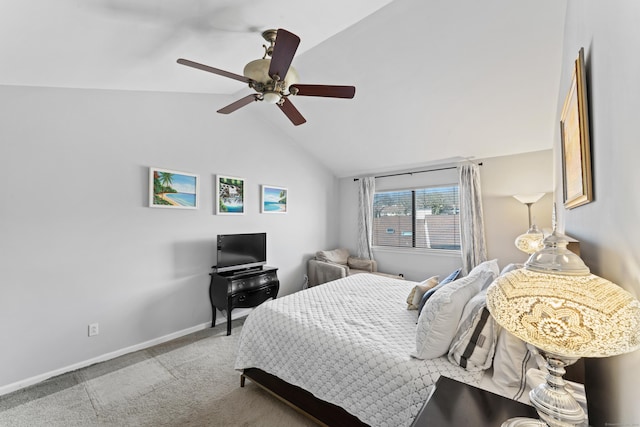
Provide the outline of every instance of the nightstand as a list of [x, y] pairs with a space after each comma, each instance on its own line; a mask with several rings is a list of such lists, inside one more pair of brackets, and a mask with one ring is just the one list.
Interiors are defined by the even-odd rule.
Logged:
[[509, 418], [516, 417], [529, 417], [538, 418], [537, 413], [533, 407], [446, 377], [440, 377], [436, 383], [434, 392], [418, 414], [411, 427], [435, 426], [442, 427], [498, 427]]
[[217, 273], [210, 273], [211, 278], [210, 287], [210, 297], [212, 308], [212, 327], [214, 327], [216, 322], [216, 309], [227, 312], [227, 335], [231, 335], [231, 313], [234, 308], [247, 308], [254, 307], [271, 298], [276, 299], [279, 289], [279, 281], [276, 274], [277, 268], [271, 267], [263, 267], [258, 269]]

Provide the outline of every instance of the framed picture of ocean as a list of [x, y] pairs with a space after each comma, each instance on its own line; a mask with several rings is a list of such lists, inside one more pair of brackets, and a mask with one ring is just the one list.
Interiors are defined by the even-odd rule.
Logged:
[[244, 214], [245, 210], [244, 196], [245, 186], [245, 180], [242, 178], [218, 175], [216, 177], [216, 193], [217, 197], [216, 208], [216, 214], [223, 215], [239, 215]]
[[263, 185], [262, 186], [261, 209], [261, 213], [287, 213], [287, 204], [288, 190], [285, 188]]
[[165, 169], [149, 167], [149, 207], [192, 209], [197, 209], [199, 205], [199, 179], [198, 175]]

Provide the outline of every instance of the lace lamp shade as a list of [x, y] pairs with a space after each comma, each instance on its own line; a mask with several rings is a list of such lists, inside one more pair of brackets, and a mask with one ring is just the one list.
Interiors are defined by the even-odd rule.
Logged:
[[487, 307], [497, 322], [509, 332], [545, 352], [570, 358], [593, 357], [606, 357], [630, 352], [640, 348], [640, 303], [629, 293], [620, 287], [593, 274], [581, 275], [569, 275], [542, 273], [521, 268], [499, 277], [487, 290]]
[[543, 248], [543, 233], [539, 230], [535, 224], [527, 231], [527, 232], [518, 236], [515, 241], [515, 245], [519, 250], [528, 254], [532, 254]]
[[544, 239], [544, 248], [532, 254], [523, 269], [515, 270], [498, 277], [488, 288], [486, 296], [487, 308], [497, 323], [513, 335], [538, 348], [546, 360], [547, 380], [530, 391], [529, 398], [541, 419], [533, 419], [518, 417], [505, 421], [501, 427], [562, 427], [581, 426], [587, 415], [572, 394], [567, 391], [563, 378], [565, 367], [584, 357], [607, 357], [631, 352], [640, 348], [640, 302], [631, 294], [612, 282], [592, 274], [581, 258], [567, 249], [568, 239], [556, 231], [554, 214], [554, 229], [551, 235]]

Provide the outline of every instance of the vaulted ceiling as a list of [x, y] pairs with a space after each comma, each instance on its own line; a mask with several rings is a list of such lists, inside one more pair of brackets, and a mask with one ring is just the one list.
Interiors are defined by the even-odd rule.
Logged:
[[367, 0], [307, 2], [288, 0], [57, 0], [0, 1], [0, 84], [78, 88], [207, 93], [212, 95], [212, 111], [253, 92], [243, 83], [176, 64], [176, 58], [183, 57], [241, 75], [245, 63], [263, 56], [261, 31], [271, 28], [285, 28], [302, 38], [293, 64], [300, 74], [301, 83], [354, 85], [357, 89], [353, 100], [301, 97], [291, 99], [308, 123], [295, 127], [276, 107], [256, 102], [222, 118], [243, 127], [248, 117], [261, 117], [285, 137], [293, 139], [341, 177], [441, 163], [464, 158], [479, 158], [550, 149], [556, 128], [566, 0]]

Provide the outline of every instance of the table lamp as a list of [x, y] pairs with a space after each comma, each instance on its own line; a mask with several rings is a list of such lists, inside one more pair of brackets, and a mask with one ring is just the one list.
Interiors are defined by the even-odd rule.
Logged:
[[528, 209], [528, 216], [529, 228], [527, 232], [518, 236], [515, 241], [515, 244], [518, 249], [530, 255], [538, 250], [542, 249], [543, 234], [532, 221], [531, 212], [531, 206], [543, 197], [546, 193], [536, 193], [538, 194], [526, 195], [514, 195], [513, 197], [520, 202], [526, 205]]
[[541, 419], [535, 419], [516, 417], [503, 422], [502, 427], [531, 426], [568, 427], [581, 425], [587, 417], [584, 411], [573, 395], [566, 390], [564, 381], [565, 367], [574, 363], [582, 357], [607, 357], [631, 352], [640, 348], [640, 302], [628, 292], [611, 282], [592, 274], [580, 257], [567, 249], [568, 240], [554, 228], [552, 234], [544, 239], [544, 248], [531, 255], [524, 268], [507, 273], [494, 281], [487, 290], [487, 307], [498, 324], [512, 334], [537, 348], [546, 361], [548, 373], [544, 382], [530, 391], [529, 398]]

